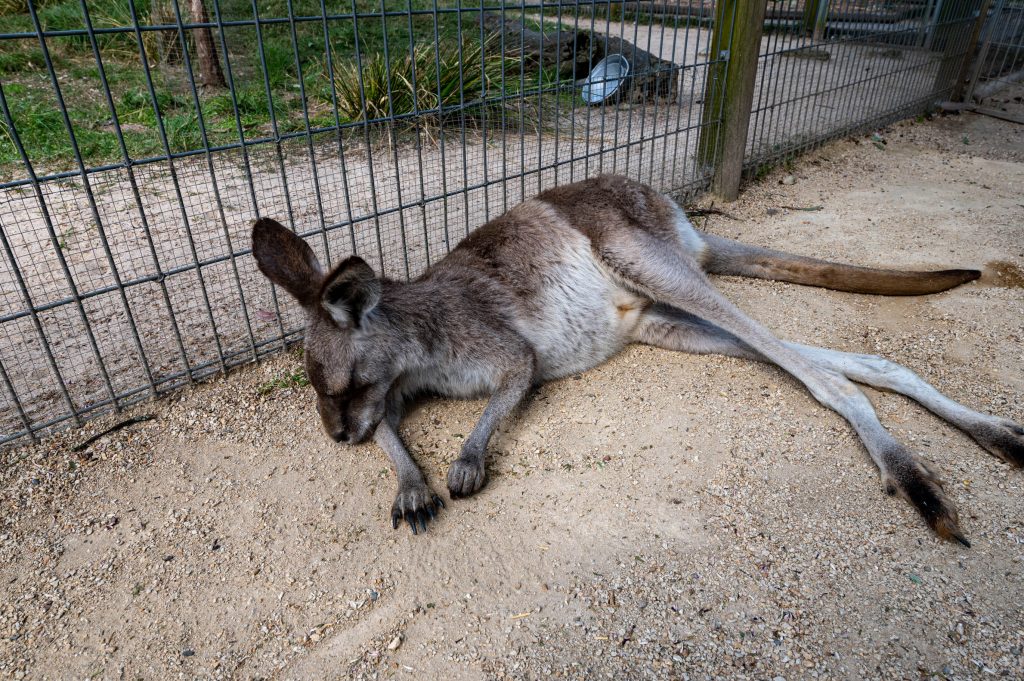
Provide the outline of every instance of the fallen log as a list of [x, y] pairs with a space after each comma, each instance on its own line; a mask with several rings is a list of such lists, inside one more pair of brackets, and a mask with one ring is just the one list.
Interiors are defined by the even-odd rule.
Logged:
[[560, 78], [582, 81], [594, 66], [608, 55], [621, 54], [630, 64], [629, 75], [614, 95], [603, 103], [609, 103], [626, 101], [638, 103], [656, 100], [674, 101], [678, 92], [678, 67], [672, 62], [658, 57], [621, 38], [582, 30], [556, 30], [541, 32], [527, 28], [521, 22], [493, 13], [485, 13], [482, 18], [484, 28], [493, 35], [503, 35], [503, 39], [494, 41], [495, 45], [503, 46], [505, 55], [521, 58], [529, 65], [547, 68], [558, 68]]
[[589, 48], [590, 35], [582, 31], [557, 31], [542, 33], [526, 28], [522, 23], [496, 13], [484, 13], [482, 20], [484, 28], [493, 36], [504, 35], [501, 39], [495, 39], [494, 44], [504, 49], [503, 55], [523, 59], [528, 66], [550, 68], [558, 68], [560, 78], [570, 78], [576, 80], [585, 78], [591, 67]]

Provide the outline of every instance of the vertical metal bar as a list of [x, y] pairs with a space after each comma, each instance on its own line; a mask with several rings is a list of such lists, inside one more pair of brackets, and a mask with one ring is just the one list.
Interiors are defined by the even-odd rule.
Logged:
[[554, 75], [554, 112], [553, 116], [554, 122], [554, 143], [555, 155], [553, 163], [554, 183], [557, 187], [559, 181], [560, 159], [561, 155], [559, 134], [561, 127], [560, 110], [561, 88], [561, 58], [562, 54], [561, 43], [562, 21], [562, 7], [561, 0], [558, 0], [555, 8], [557, 13], [556, 26], [556, 49]]
[[488, 118], [487, 89], [488, 85], [486, 64], [487, 56], [483, 22], [484, 0], [480, 0], [479, 13], [478, 17], [480, 46], [481, 70], [480, 114], [483, 118], [480, 126], [482, 138], [481, 148], [482, 158], [484, 217], [485, 222], [490, 220], [490, 203], [489, 196], [490, 192], [488, 172], [489, 172], [487, 154], [487, 136], [489, 123]]
[[437, 94], [437, 121], [440, 146], [443, 214], [443, 228], [445, 252], [449, 252], [451, 248], [450, 236], [448, 224], [449, 218], [449, 206], [446, 159], [445, 118], [445, 106], [442, 98], [441, 81], [440, 48], [441, 50], [439, 31], [439, 10], [437, 0], [432, 2], [432, 12], [434, 35], [434, 46]]
[[926, 51], [931, 51], [934, 38], [939, 19], [945, 0], [935, 0], [932, 13], [929, 20], [929, 24], [927, 29], [923, 47]]
[[378, 202], [374, 177], [374, 168], [373, 151], [370, 136], [368, 114], [366, 102], [364, 81], [362, 75], [363, 71], [361, 51], [359, 40], [356, 0], [351, 0], [351, 7], [353, 18], [353, 37], [357, 67], [360, 98], [360, 102], [364, 139], [366, 147], [372, 210], [377, 244], [381, 276], [386, 276], [380, 219], [378, 209]]
[[[656, 156], [656, 150], [659, 140], [657, 133], [658, 129], [658, 113], [660, 97], [656, 85], [654, 107], [652, 114], [651, 141], [650, 159], [648, 163], [648, 177], [647, 184], [654, 185], [654, 163]], [[668, 15], [662, 7], [660, 27], [660, 35], [657, 56], [659, 60], [664, 60], [666, 24], [669, 20]], [[665, 74], [660, 64], [656, 73], [668, 77], [668, 97], [671, 97], [673, 81], [675, 77], [674, 58], [667, 61], [674, 64], [670, 72]], [[653, 34], [653, 8], [652, 11], [652, 22], [648, 34], [648, 52], [650, 52]], [[660, 142], [663, 146], [667, 144], [667, 138], [661, 138]], [[641, 133], [642, 138], [644, 129], [642, 122]], [[664, 168], [662, 168], [662, 181], [663, 183]], [[643, 173], [642, 164], [639, 173]], [[677, 29], [673, 28], [673, 36]], [[658, 189], [666, 189], [663, 185]], [[678, 11], [678, 3], [675, 10]]]
[[[542, 92], [544, 76], [543, 77], [544, 42], [542, 38], [538, 43], [536, 91], [537, 115], [536, 125], [537, 129], [537, 162], [536, 167], [537, 193], [543, 192], [543, 173], [541, 169], [543, 165], [543, 96]], [[545, 28], [545, 20], [543, 12], [543, 1], [541, 0], [540, 19], [540, 30], [542, 35]]]
[[[220, 37], [221, 47], [224, 59], [227, 82], [235, 121], [236, 133], [239, 139], [249, 194], [253, 211], [258, 217], [260, 214], [259, 205], [255, 190], [250, 157], [241, 120], [229, 50], [220, 11], [220, 0], [214, 0], [214, 15]], [[271, 282], [271, 298], [278, 327], [282, 350], [286, 348], [285, 333], [276, 286]], [[255, 355], [255, 345], [253, 345], [254, 359], [258, 359]]]
[[466, 127], [466, 113], [464, 79], [464, 64], [463, 51], [464, 41], [462, 29], [462, 22], [463, 10], [462, 1], [458, 0], [456, 8], [458, 17], [457, 28], [458, 39], [457, 44], [458, 53], [459, 93], [459, 101], [463, 170], [463, 187], [462, 191], [464, 208], [464, 218], [465, 224], [464, 235], [468, 235], [470, 229], [468, 188], [469, 184]]
[[[135, 203], [138, 211], [150, 256], [153, 261], [158, 284], [168, 315], [176, 345], [186, 374], [192, 380], [189, 362], [175, 314], [171, 302], [148, 220], [143, 205], [136, 177], [122, 132], [119, 116], [112, 98], [109, 84], [89, 13], [85, 0], [80, 0], [80, 6], [100, 79], [104, 96], [111, 118]], [[146, 363], [147, 375], [150, 379], [151, 394], [155, 394], [156, 389]]]
[[[525, 92], [526, 88], [525, 69], [525, 27], [523, 20], [525, 16], [525, 0], [520, 0], [520, 41], [521, 51], [520, 58], [519, 109], [520, 113], [519, 120], [519, 133], [520, 139], [519, 143], [520, 159], [519, 175], [520, 183], [520, 201], [526, 200], [525, 180], [526, 172], [525, 149]], [[465, 145], [465, 137], [462, 144]]]
[[[641, 121], [641, 140], [637, 147], [642, 163], [642, 133], [647, 103], [644, 96], [635, 108], [633, 102], [628, 102], [628, 110], [626, 130], [626, 143], [625, 147], [626, 155], [625, 164], [626, 168], [625, 174], [630, 177], [630, 156], [633, 146], [633, 130], [634, 110], [639, 109]], [[642, 7], [637, 2], [633, 19], [634, 27], [632, 42], [634, 50], [638, 48], [639, 38], [639, 29], [642, 13]], [[639, 180], [639, 164], [636, 179]], [[629, 97], [633, 93], [625, 93]], [[623, 31], [625, 26], [623, 23]]]
[[269, 69], [266, 60], [266, 55], [261, 25], [262, 21], [258, 9], [257, 0], [252, 0], [253, 19], [256, 36], [256, 45], [263, 77], [268, 112], [282, 184], [289, 224], [293, 231], [297, 231], [284, 159], [280, 133], [274, 103]]
[[191, 228], [191, 222], [188, 215], [171, 151], [151, 74], [148, 58], [146, 54], [136, 7], [134, 0], [129, 0], [128, 5], [131, 15], [133, 28], [147, 86], [164, 154], [172, 180], [189, 247], [207, 314], [213, 334], [218, 360], [222, 373], [226, 371], [225, 357], [210, 302]]
[[[690, 125], [694, 115], [692, 107], [696, 99], [697, 75], [701, 38], [701, 32], [705, 30], [703, 25], [705, 16], [703, 3], [701, 3], [698, 13], [697, 29], [694, 47], [694, 64], [689, 68], [693, 69], [690, 79], [690, 87], [688, 99], [691, 109], [687, 115], [685, 133], [683, 137], [684, 143], [684, 150], [682, 168], [682, 176], [685, 180], [691, 152], [690, 151], [691, 131], [696, 127], [698, 138], [702, 133], [703, 107], [709, 105], [705, 99], [702, 104], [701, 109], [698, 113], [696, 126]], [[674, 144], [671, 175], [674, 181], [676, 175], [677, 163], [680, 157], [679, 148], [680, 137], [677, 133]], [[689, 25], [690, 5], [688, 5], [688, 18], [687, 29], [684, 40], [683, 53], [684, 57], [689, 54]], [[697, 176], [697, 156], [694, 152], [694, 172]], [[677, 115], [681, 115], [682, 103], [681, 97], [677, 108]], [[706, 68], [705, 75], [710, 71]]]
[[[576, 124], [578, 103], [576, 85], [577, 75], [576, 68], [579, 63], [578, 40], [573, 43], [572, 55], [573, 69], [573, 83], [570, 93], [570, 129], [569, 133], [570, 139], [570, 157], [572, 161], [569, 168], [570, 182], [575, 182], [575, 175], [577, 163], [576, 148]], [[574, 9], [573, 20], [573, 30], [575, 35], [579, 30], [579, 3], [577, 2], [572, 5]], [[591, 4], [591, 14], [594, 10], [595, 5]], [[588, 50], [590, 49], [588, 39]]]
[[184, 66], [188, 79], [195, 110], [205, 157], [210, 175], [211, 184], [226, 246], [227, 253], [234, 277], [242, 315], [249, 341], [250, 349], [253, 361], [258, 359], [255, 340], [240, 277], [220, 190], [203, 114], [201, 103], [196, 86], [187, 43], [185, 39], [184, 29], [178, 0], [173, 0], [173, 7], [183, 54]]
[[[666, 106], [662, 145], [661, 172], [659, 183], [663, 189], [672, 191], [676, 189], [674, 176], [670, 176], [667, 185], [665, 179], [665, 172], [668, 167], [669, 136], [673, 136], [673, 141], [677, 142], [679, 137], [680, 111], [679, 101], [683, 97], [682, 76], [685, 70], [685, 58], [683, 66], [676, 63], [676, 55], [680, 25], [680, 13], [682, 2], [675, 4], [675, 10], [672, 18], [673, 34], [670, 50], [672, 68], [670, 89], [674, 84], [676, 91], [675, 102], [669, 101]], [[689, 24], [689, 0], [687, 0], [687, 17], [683, 28], [688, 38]], [[674, 112], [675, 131], [670, 133]]]
[[[612, 165], [612, 174], [618, 174], [618, 159], [621, 149], [619, 132], [620, 132], [622, 113], [621, 100], [621, 96], [617, 96], [614, 106], [614, 121]], [[619, 26], [619, 33], [618, 38], [620, 47], [623, 44], [626, 24], [626, 14], [625, 10], [628, 5], [622, 4], [623, 13], [618, 22]], [[628, 160], [629, 150], [627, 144], [626, 151], [626, 159], [627, 167], [625, 172], [628, 174]], [[626, 94], [620, 90], [615, 95], [621, 95]], [[605, 56], [607, 59], [607, 41], [606, 46]], [[602, 114], [604, 114], [604, 106], [602, 103]], [[632, 62], [630, 68], [632, 69], [634, 65]]]
[[[46, 335], [40, 320], [33, 300], [7, 236], [5, 226], [0, 223], [0, 241], [3, 245], [4, 251], [10, 263], [18, 285], [26, 310], [29, 314], [41, 342], [40, 344], [46, 356], [47, 361], [60, 390], [68, 412], [73, 419], [76, 425], [81, 425], [82, 421], [75, 407], [66, 384], [53, 355], [50, 343]], [[13, 137], [15, 133], [2, 82], [0, 82], [0, 106], [3, 110], [5, 119]]]
[[32, 441], [38, 441], [38, 437], [32, 426], [30, 421], [26, 414], [20, 399], [7, 371], [3, 363], [2, 359], [0, 359], [0, 375], [7, 390], [10, 393], [12, 401], [25, 430], [24, 432], [29, 435]]
[[[425, 265], [429, 268], [431, 264], [429, 232], [426, 211], [426, 195], [421, 131], [422, 121], [419, 103], [418, 64], [414, 33], [412, 0], [407, 0], [407, 28], [409, 40], [409, 55], [411, 67], [411, 73], [414, 115], [413, 121], [415, 133], [418, 167], [420, 198], [419, 204], [421, 216], [424, 246]], [[440, 47], [435, 45], [435, 52]]]
[[[333, 49], [330, 41], [330, 37], [325, 0], [320, 0], [320, 6], [325, 48], [325, 52], [337, 140], [339, 165], [344, 193], [344, 200], [352, 253], [358, 255], [353, 219], [351, 200], [351, 192], [348, 178], [342, 130], [337, 98], [337, 89], [335, 81], [335, 71], [333, 57]], [[351, 21], [355, 21], [354, 15]]]
[[[506, 50], [506, 3], [502, 1], [500, 9], [500, 21], [499, 25], [500, 41], [500, 48], [502, 57], [501, 78], [501, 120], [502, 142], [502, 212], [507, 212], [509, 208], [508, 203], [508, 148], [507, 91], [507, 84], [506, 73], [507, 69]], [[522, 101], [522, 93], [519, 93], [520, 105]]]
[[[586, 124], [584, 130], [584, 148], [583, 152], [584, 162], [584, 178], [590, 177], [591, 141], [591, 135], [593, 106], [588, 102], [583, 105], [586, 112]], [[591, 69], [594, 64], [594, 37], [596, 33], [596, 26], [597, 4], [591, 5], [590, 16], [590, 40], [588, 40], [588, 78]], [[599, 143], [604, 146], [603, 129], [599, 139]], [[599, 157], [599, 165], [601, 162], [601, 157]]]
[[299, 52], [294, 11], [292, 0], [287, 0], [287, 6], [288, 20], [301, 102], [307, 147], [313, 179], [314, 194], [317, 207], [321, 236], [325, 253], [325, 257], [328, 263], [332, 260], [327, 232], [317, 162], [312, 137], [308, 105], [306, 96], [303, 71]]
[[[841, 58], [842, 53], [846, 53], [849, 57], [844, 68], [837, 68], [835, 76], [841, 85], [833, 96], [834, 100], [831, 116], [827, 118], [831, 130], [843, 129], [845, 125], [843, 118], [854, 104], [854, 94], [855, 86], [850, 82], [856, 79], [857, 70], [860, 66], [860, 61], [855, 58], [855, 47], [859, 50], [859, 45], [855, 46], [851, 38], [837, 38], [836, 46], [837, 60]], [[841, 4], [836, 12], [843, 15], [848, 15], [850, 11], [850, 0], [840, 0]]]
[[388, 98], [388, 120], [387, 125], [395, 172], [395, 177], [400, 235], [405, 276], [406, 280], [410, 279], [410, 274], [404, 212], [401, 207], [403, 205], [401, 185], [401, 171], [397, 147], [398, 143], [395, 128], [395, 115], [393, 105], [393, 97], [388, 32], [386, 15], [383, 2], [381, 8], [381, 23], [383, 36], [385, 81]]

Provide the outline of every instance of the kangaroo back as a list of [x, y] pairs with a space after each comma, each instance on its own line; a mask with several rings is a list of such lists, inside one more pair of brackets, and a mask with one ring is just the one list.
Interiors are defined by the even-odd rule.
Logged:
[[702, 232], [702, 237], [707, 247], [704, 257], [704, 265], [709, 274], [734, 275], [783, 281], [855, 293], [886, 295], [920, 295], [940, 292], [979, 278], [981, 274], [979, 270], [960, 269], [914, 272], [861, 267], [805, 257], [745, 244]]

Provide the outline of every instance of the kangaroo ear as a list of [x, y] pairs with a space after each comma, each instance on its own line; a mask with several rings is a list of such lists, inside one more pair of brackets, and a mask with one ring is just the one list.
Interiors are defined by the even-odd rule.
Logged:
[[323, 272], [317, 259], [309, 245], [295, 234], [273, 219], [261, 218], [253, 226], [252, 233], [253, 253], [260, 269], [269, 280], [285, 289], [305, 307], [313, 307], [316, 303], [317, 295], [323, 279]]
[[379, 302], [382, 290], [381, 283], [370, 266], [363, 260], [355, 255], [341, 262], [328, 276], [323, 286], [321, 297], [321, 304], [339, 326], [346, 328], [359, 328], [366, 316]]

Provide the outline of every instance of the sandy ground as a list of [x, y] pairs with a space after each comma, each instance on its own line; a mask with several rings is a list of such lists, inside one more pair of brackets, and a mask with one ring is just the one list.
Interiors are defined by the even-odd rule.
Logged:
[[[341, 448], [322, 435], [308, 386], [259, 391], [299, 367], [291, 353], [135, 409], [157, 419], [108, 435], [78, 455], [69, 448], [122, 417], [107, 417], [38, 445], [4, 452], [0, 479], [0, 677], [9, 678], [580, 678], [1020, 678], [1024, 674], [1023, 477], [903, 397], [870, 392], [884, 423], [941, 470], [973, 549], [937, 541], [906, 503], [883, 495], [875, 469], [845, 423], [776, 369], [743, 361], [634, 347], [595, 371], [545, 386], [498, 433], [490, 446], [489, 485], [473, 499], [451, 502], [424, 536], [390, 528], [387, 518], [395, 486], [384, 456], [371, 446]], [[786, 338], [885, 355], [910, 366], [951, 396], [973, 407], [1024, 421], [1024, 127], [967, 114], [884, 129], [882, 150], [868, 138], [837, 142], [754, 184], [706, 229], [755, 243], [871, 265], [984, 267], [984, 280], [932, 298], [885, 299], [746, 280], [719, 280], [730, 297]], [[429, 401], [412, 413], [401, 430], [435, 490], [482, 407], [480, 402]], [[1022, 110], [1010, 97], [999, 106]]]

